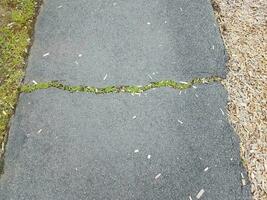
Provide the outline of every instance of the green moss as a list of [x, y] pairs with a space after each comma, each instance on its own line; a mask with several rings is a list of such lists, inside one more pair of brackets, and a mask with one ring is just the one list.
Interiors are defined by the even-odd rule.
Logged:
[[[20, 85], [22, 79], [24, 75], [25, 57], [27, 53], [30, 42], [29, 38], [30, 38], [32, 31], [32, 27], [34, 16], [36, 12], [37, 5], [35, 0], [0, 0], [0, 6], [1, 12], [3, 11], [4, 16], [1, 16], [0, 22], [0, 147], [5, 140], [7, 131], [9, 119], [13, 113], [14, 108], [16, 103]], [[0, 148], [0, 158], [2, 152]]]
[[221, 78], [217, 77], [209, 77], [207, 78], [201, 78], [193, 79], [192, 81], [188, 82], [176, 82], [172, 80], [164, 80], [157, 82], [153, 82], [147, 85], [141, 86], [134, 86], [136, 85], [128, 86], [109, 86], [101, 88], [99, 88], [88, 86], [77, 86], [63, 85], [62, 83], [54, 81], [50, 82], [42, 82], [35, 84], [28, 84], [22, 85], [21, 89], [20, 87], [20, 92], [26, 93], [30, 93], [35, 91], [44, 89], [55, 88], [71, 92], [82, 92], [98, 94], [117, 93], [121, 92], [128, 93], [141, 93], [154, 88], [158, 88], [167, 87], [172, 88], [178, 90], [183, 90], [188, 89], [195, 85], [216, 82], [221, 81]]

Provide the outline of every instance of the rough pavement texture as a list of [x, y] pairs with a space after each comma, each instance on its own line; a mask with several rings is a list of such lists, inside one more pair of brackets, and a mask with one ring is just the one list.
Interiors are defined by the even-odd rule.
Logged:
[[[178, 91], [171, 89], [162, 89], [152, 90], [139, 96], [134, 96], [127, 94], [94, 95], [81, 93], [70, 94], [63, 91], [50, 89], [22, 95], [19, 103], [10, 134], [8, 149], [6, 157], [6, 169], [2, 180], [3, 184], [1, 194], [5, 194], [4, 199], [92, 199], [188, 199], [189, 195], [195, 196], [202, 188], [206, 191], [203, 199], [221, 200], [242, 199], [239, 151], [238, 141], [221, 110], [226, 105], [226, 95], [221, 85], [214, 84], [188, 90], [180, 95]], [[161, 175], [156, 181], [155, 176], [160, 173]], [[147, 159], [147, 155], [151, 155], [151, 159]], [[208, 166], [208, 171], [203, 171]], [[134, 152], [138, 149], [139, 153]], [[42, 132], [38, 133], [41, 128]]]
[[[241, 173], [245, 174], [242, 169], [239, 154], [239, 142], [227, 120], [226, 113], [227, 94], [220, 84], [207, 84], [181, 92], [166, 88], [147, 91], [139, 96], [127, 94], [111, 94], [99, 95], [83, 93], [70, 93], [55, 89], [42, 90], [28, 94], [21, 94], [16, 113], [12, 121], [5, 159], [4, 173], [0, 180], [0, 200], [36, 200], [110, 199], [179, 200], [195, 199], [200, 190], [205, 189], [202, 199], [219, 200], [250, 200], [249, 188], [241, 186]], [[197, 77], [216, 75], [225, 75], [225, 62], [224, 49], [214, 21], [209, 1], [199, 0], [192, 1], [176, 0], [96, 1], [80, 0], [70, 1], [45, 1], [36, 26], [35, 42], [32, 48], [25, 82], [61, 80], [65, 83], [75, 85], [84, 84], [98, 86], [128, 84], [146, 84], [151, 80], [172, 79], [176, 81], [182, 81]], [[43, 57], [48, 51], [50, 55]], [[106, 81], [102, 78], [107, 74]]]
[[[191, 1], [181, 0], [126, 0], [116, 1], [104, 0], [100, 1], [90, 0], [60, 1], [45, 0], [36, 24], [35, 38], [28, 64], [26, 81], [36, 81], [63, 80], [67, 84], [80, 84], [102, 86], [108, 85], [143, 84], [151, 81], [150, 75], [154, 80], [170, 79], [178, 81], [185, 81], [197, 77], [217, 75], [225, 76], [225, 51], [214, 18], [209, 0], [195, 0]], [[51, 54], [46, 57], [41, 57], [47, 53]], [[107, 73], [107, 80], [102, 81]], [[82, 57], [77, 56], [82, 53]]]

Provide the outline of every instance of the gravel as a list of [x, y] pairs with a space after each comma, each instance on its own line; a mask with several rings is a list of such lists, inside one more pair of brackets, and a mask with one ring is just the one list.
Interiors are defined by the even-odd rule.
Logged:
[[227, 79], [223, 82], [229, 94], [229, 117], [236, 131], [240, 137], [241, 143], [241, 156], [248, 171], [252, 187], [253, 198], [259, 200], [267, 199], [267, 136], [266, 132], [267, 128], [267, 115], [266, 111], [267, 89], [266, 85], [267, 81], [267, 70], [266, 66], [267, 62], [267, 46], [266, 42], [267, 37], [266, 20], [267, 1], [261, 0], [238, 0], [230, 2], [226, 0], [212, 0], [214, 9], [219, 23], [221, 31], [228, 53], [229, 59], [228, 63], [229, 71]]

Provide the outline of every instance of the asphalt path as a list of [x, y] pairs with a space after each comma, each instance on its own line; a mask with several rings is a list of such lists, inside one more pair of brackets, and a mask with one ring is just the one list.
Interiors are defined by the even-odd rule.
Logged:
[[[126, 200], [192, 200], [197, 199], [220, 200], [250, 200], [249, 184], [239, 156], [239, 141], [227, 119], [227, 94], [221, 83], [212, 83], [190, 88], [182, 91], [169, 88], [152, 89], [140, 94], [130, 94], [122, 93], [97, 95], [83, 92], [70, 93], [64, 90], [54, 89], [39, 90], [28, 94], [21, 93], [15, 115], [11, 122], [11, 127], [5, 155], [4, 173], [0, 179], [0, 200], [79, 200]], [[141, 85], [160, 80], [189, 81], [195, 78], [216, 76], [225, 77], [226, 73], [225, 63], [227, 56], [215, 20], [210, 2], [206, 0], [114, 0], [77, 0], [73, 1], [61, 0], [44, 0], [35, 28], [34, 41], [30, 54], [26, 74], [25, 83], [52, 81], [56, 80], [69, 85], [84, 85], [102, 87], [110, 85]]]

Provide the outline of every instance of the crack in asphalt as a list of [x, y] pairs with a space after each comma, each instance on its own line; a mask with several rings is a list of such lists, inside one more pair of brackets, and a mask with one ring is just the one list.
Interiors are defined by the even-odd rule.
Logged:
[[80, 92], [97, 94], [120, 93], [128, 93], [135, 94], [142, 93], [149, 90], [156, 88], [160, 88], [167, 87], [172, 88], [178, 90], [185, 90], [190, 88], [196, 85], [206, 84], [215, 82], [219, 82], [223, 80], [223, 78], [215, 76], [211, 76], [213, 77], [199, 78], [195, 78], [188, 82], [178, 82], [171, 80], [163, 80], [156, 82], [151, 82], [150, 84], [144, 85], [129, 85], [115, 86], [99, 87], [79, 85], [78, 86], [72, 85], [66, 85], [58, 81], [42, 82], [38, 82], [40, 83], [35, 82], [32, 84], [25, 84], [21, 86], [20, 91], [22, 93], [30, 93], [38, 90], [42, 90], [52, 88], [54, 88], [70, 92]]

